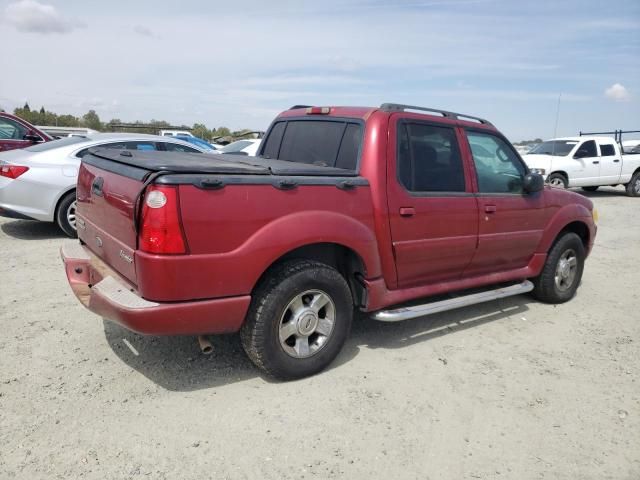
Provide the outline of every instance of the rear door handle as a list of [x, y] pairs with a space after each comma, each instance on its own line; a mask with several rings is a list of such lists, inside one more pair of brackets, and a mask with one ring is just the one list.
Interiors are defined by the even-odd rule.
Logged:
[[594, 161], [591, 163], [595, 164], [599, 164], [600, 162], [598, 161]]
[[415, 211], [414, 207], [401, 207], [399, 211], [400, 215], [404, 217], [410, 217], [414, 215], [415, 215]]
[[614, 163], [617, 163], [621, 161], [618, 159], [613, 160]]
[[488, 213], [494, 213], [497, 211], [497, 207], [494, 205], [485, 205], [485, 212]]

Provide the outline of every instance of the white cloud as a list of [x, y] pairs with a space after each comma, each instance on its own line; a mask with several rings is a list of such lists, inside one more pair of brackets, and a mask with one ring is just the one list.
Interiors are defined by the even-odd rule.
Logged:
[[631, 96], [628, 90], [622, 85], [617, 82], [610, 87], [606, 89], [604, 93], [606, 97], [615, 101], [625, 101], [629, 100]]
[[23, 0], [9, 4], [5, 10], [5, 14], [6, 20], [20, 32], [47, 34], [56, 33], [61, 34], [68, 33], [77, 28], [85, 27], [85, 24], [72, 19], [63, 17], [54, 6], [41, 3], [35, 0]]

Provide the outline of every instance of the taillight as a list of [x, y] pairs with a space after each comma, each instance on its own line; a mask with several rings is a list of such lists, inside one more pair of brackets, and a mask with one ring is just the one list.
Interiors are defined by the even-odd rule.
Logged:
[[15, 179], [29, 170], [29, 167], [23, 166], [13, 165], [9, 165], [5, 164], [0, 167], [0, 176], [6, 177], [8, 178]]
[[179, 197], [177, 187], [163, 186], [152, 186], [147, 190], [142, 209], [141, 226], [139, 236], [139, 249], [149, 253], [166, 254], [181, 254], [186, 253], [186, 245], [179, 215]]

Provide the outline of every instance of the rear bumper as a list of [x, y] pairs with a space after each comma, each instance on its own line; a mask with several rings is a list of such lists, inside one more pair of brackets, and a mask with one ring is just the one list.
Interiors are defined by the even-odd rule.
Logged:
[[85, 307], [104, 318], [115, 322], [132, 331], [144, 334], [163, 335], [187, 335], [231, 333], [239, 330], [244, 320], [251, 299], [250, 295], [244, 296], [186, 302], [161, 303], [148, 301], [139, 296], [134, 288], [85, 247], [76, 241], [68, 241], [61, 247], [61, 254], [69, 283], [75, 295]]

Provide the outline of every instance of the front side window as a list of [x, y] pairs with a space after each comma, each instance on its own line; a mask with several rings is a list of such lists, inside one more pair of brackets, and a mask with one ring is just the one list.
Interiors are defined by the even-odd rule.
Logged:
[[398, 127], [398, 154], [397, 164], [399, 181], [408, 190], [412, 192], [465, 192], [465, 180], [462, 160], [453, 128], [414, 123], [400, 123]]
[[4, 118], [0, 118], [0, 139], [7, 140], [23, 140], [25, 135], [27, 134], [27, 130], [24, 126], [17, 122]]
[[580, 146], [576, 152], [575, 157], [580, 158], [585, 158], [596, 157], [598, 156], [596, 143], [595, 140], [591, 140], [585, 142]]
[[467, 131], [467, 137], [474, 161], [478, 182], [479, 193], [510, 193], [519, 194], [523, 193], [523, 182], [526, 171], [524, 166], [515, 153], [504, 140], [491, 134]]

